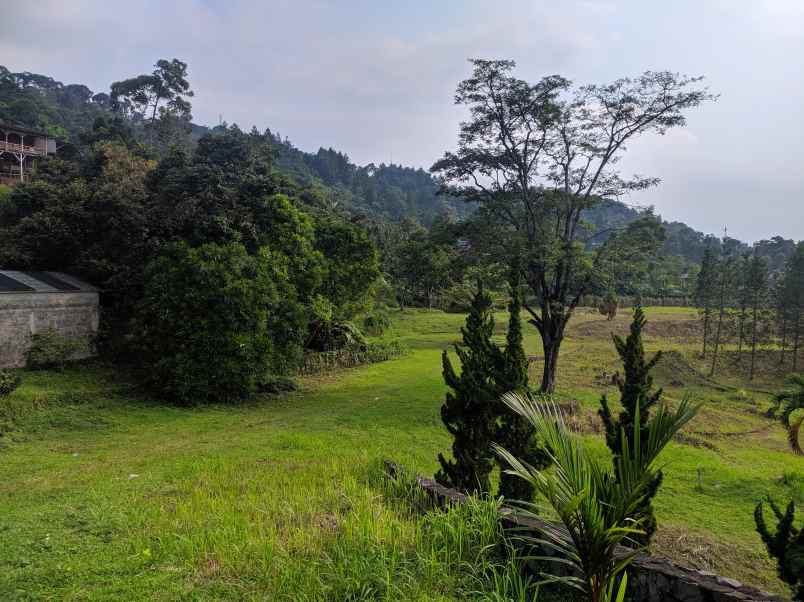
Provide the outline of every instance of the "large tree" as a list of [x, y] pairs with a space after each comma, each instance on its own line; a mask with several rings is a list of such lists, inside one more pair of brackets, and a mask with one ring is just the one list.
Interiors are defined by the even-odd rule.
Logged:
[[645, 133], [660, 133], [685, 124], [684, 112], [713, 97], [698, 85], [700, 80], [665, 72], [647, 72], [633, 79], [623, 78], [608, 84], [575, 87], [565, 78], [553, 74], [533, 84], [512, 76], [513, 61], [472, 60], [473, 75], [458, 85], [455, 102], [470, 109], [470, 118], [461, 124], [456, 152], [447, 152], [432, 168], [448, 188], [468, 200], [479, 202], [482, 217], [498, 231], [493, 239], [504, 254], [520, 258], [523, 276], [536, 303], [524, 305], [543, 341], [544, 365], [541, 388], [547, 393], [554, 389], [559, 351], [567, 324], [582, 296], [594, 286], [596, 277], [613, 267], [616, 253], [642, 253], [638, 245], [616, 244], [622, 237], [610, 237], [598, 246], [581, 223], [581, 213], [606, 198], [655, 185], [659, 180], [635, 176], [625, 180], [615, 168], [629, 141]]

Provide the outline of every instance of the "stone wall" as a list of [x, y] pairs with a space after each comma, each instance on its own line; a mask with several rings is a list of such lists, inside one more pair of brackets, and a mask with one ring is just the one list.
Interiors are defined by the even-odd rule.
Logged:
[[24, 366], [26, 352], [30, 345], [32, 334], [48, 329], [54, 329], [64, 336], [88, 339], [98, 331], [98, 292], [41, 292], [29, 293], [0, 293], [0, 368]]
[[[785, 598], [764, 592], [743, 584], [736, 580], [719, 576], [709, 572], [694, 569], [677, 564], [666, 558], [638, 553], [629, 567], [629, 586], [628, 599], [634, 602], [730, 602], [744, 601], [786, 602]], [[440, 506], [463, 503], [467, 497], [462, 493], [442, 486], [433, 480], [418, 476], [415, 482]], [[505, 528], [534, 531], [539, 531], [547, 522], [517, 517], [512, 509], [503, 507], [501, 519]], [[391, 475], [397, 474], [401, 468], [391, 462], [386, 462], [386, 471]], [[538, 556], [552, 556], [555, 552], [547, 548], [536, 551]], [[565, 565], [555, 562], [553, 565], [558, 575]]]

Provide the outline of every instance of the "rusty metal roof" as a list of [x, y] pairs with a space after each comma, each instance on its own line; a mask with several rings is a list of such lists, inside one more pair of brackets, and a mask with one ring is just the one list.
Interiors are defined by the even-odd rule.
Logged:
[[43, 293], [97, 292], [98, 289], [76, 278], [60, 272], [48, 271], [28, 271], [0, 270], [0, 293]]

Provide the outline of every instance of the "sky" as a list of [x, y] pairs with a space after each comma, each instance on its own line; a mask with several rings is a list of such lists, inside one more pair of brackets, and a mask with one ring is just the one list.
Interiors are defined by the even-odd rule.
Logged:
[[622, 198], [628, 204], [651, 205], [668, 221], [684, 221], [696, 229], [752, 241], [777, 235], [804, 240], [804, 0], [675, 0], [669, 3], [640, 0], [503, 0], [493, 3], [476, 0], [408, 0], [399, 3], [370, 0], [195, 0], [120, 2], [109, 0], [39, 0], [35, 2], [3, 2], [0, 24], [0, 62], [11, 70], [43, 73], [65, 83], [83, 83], [96, 92], [107, 91], [111, 82], [150, 71], [158, 58], [179, 58], [189, 64], [194, 120], [210, 126], [225, 121], [279, 132], [304, 151], [333, 146], [359, 164], [389, 162], [426, 168], [457, 143], [458, 125], [467, 113], [452, 103], [456, 84], [471, 73], [467, 58], [514, 59], [517, 77], [533, 82], [548, 74], [561, 74], [579, 84], [602, 83], [648, 70], [667, 70], [703, 77], [718, 100], [691, 111], [685, 128], [634, 141], [619, 166], [623, 173], [655, 176], [663, 180], [658, 187]]

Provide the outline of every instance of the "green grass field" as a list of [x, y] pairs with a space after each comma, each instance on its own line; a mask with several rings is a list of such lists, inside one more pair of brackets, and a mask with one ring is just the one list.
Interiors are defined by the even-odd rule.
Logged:
[[[62, 373], [25, 372], [23, 386], [0, 404], [0, 600], [250, 600], [342, 600], [346, 599], [465, 600], [468, 585], [458, 573], [440, 571], [444, 565], [420, 552], [426, 535], [419, 520], [389, 501], [378, 482], [381, 458], [390, 458], [421, 473], [433, 474], [437, 453], [448, 449], [449, 441], [438, 416], [445, 389], [440, 374], [440, 351], [457, 339], [464, 316], [413, 310], [397, 315], [386, 338], [402, 339], [412, 351], [404, 358], [324, 376], [301, 378], [299, 391], [242, 405], [181, 409], [156, 404], [131, 386], [126, 376], [108, 367], [79, 366]], [[688, 393], [707, 404], [699, 416], [665, 452], [665, 479], [655, 503], [660, 528], [653, 551], [773, 591], [784, 592], [753, 528], [753, 507], [765, 494], [804, 503], [804, 460], [789, 452], [782, 427], [762, 415], [781, 379], [769, 354], [760, 357], [760, 375], [751, 387], [732, 350], [727, 351], [715, 381], [703, 377], [707, 367], [699, 357], [694, 312], [683, 308], [650, 308], [646, 347], [670, 351], [656, 371], [669, 403]], [[601, 454], [606, 451], [595, 415], [598, 397], [606, 391], [616, 401], [615, 387], [602, 383], [601, 372], [618, 370], [609, 332], [625, 332], [629, 316], [624, 312], [612, 323], [589, 311], [574, 319], [560, 359], [558, 400], [579, 402], [571, 420]], [[528, 326], [527, 351], [533, 355], [532, 379], [538, 383], [540, 346], [534, 330]], [[498, 315], [498, 331], [504, 336], [505, 315]]]

